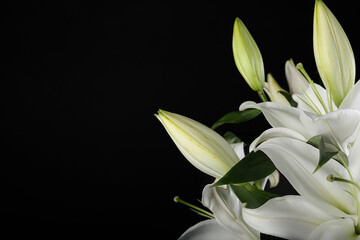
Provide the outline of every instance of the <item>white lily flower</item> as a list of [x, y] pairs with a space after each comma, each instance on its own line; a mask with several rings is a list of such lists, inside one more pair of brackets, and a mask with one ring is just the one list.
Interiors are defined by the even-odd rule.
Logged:
[[[258, 209], [243, 209], [243, 217], [249, 225], [261, 232], [289, 239], [335, 240], [340, 239], [360, 239], [360, 210], [360, 189], [355, 186], [360, 184], [360, 137], [357, 138], [352, 150], [348, 156], [349, 162], [349, 166], [346, 168], [335, 161], [331, 160], [323, 166], [313, 175], [313, 171], [316, 167], [318, 163], [319, 153], [318, 149], [300, 140], [287, 137], [271, 138], [261, 144], [256, 148], [262, 151], [270, 157], [277, 168], [289, 181], [301, 196], [288, 196], [272, 199]], [[339, 176], [337, 181], [329, 182], [326, 177], [330, 175]], [[339, 180], [348, 180], [347, 184]]]
[[355, 81], [355, 63], [353, 51], [346, 35], [340, 24], [332, 13], [321, 0], [317, 0], [315, 4], [313, 38], [314, 53], [317, 67], [322, 80], [331, 97], [337, 106], [339, 106], [344, 98], [353, 86]]
[[251, 35], [243, 23], [238, 17], [234, 22], [233, 37], [233, 43], [232, 41], [234, 59], [237, 67], [239, 71], [248, 84], [253, 90], [258, 92], [263, 91], [265, 79], [264, 66], [262, 56], [258, 47]]
[[[358, 135], [360, 128], [360, 103], [359, 99], [360, 91], [360, 80], [344, 99], [344, 103], [338, 110], [322, 115], [317, 115], [307, 104], [303, 104], [299, 101], [298, 109], [290, 106], [274, 102], [266, 102], [262, 103], [246, 102], [240, 106], [240, 111], [249, 108], [255, 108], [261, 110], [267, 120], [273, 128], [290, 129], [302, 135], [307, 140], [318, 135], [323, 136], [325, 142], [335, 146], [338, 150], [342, 151], [346, 154], [348, 154]], [[321, 104], [315, 100], [310, 100], [319, 111], [324, 112], [320, 109], [324, 106], [330, 107], [325, 97], [324, 104]], [[326, 96], [326, 91], [319, 86], [317, 86], [319, 94]], [[285, 137], [289, 135], [286, 131], [281, 130], [277, 135], [278, 136], [283, 133]], [[309, 92], [311, 88], [310, 88], [304, 93], [308, 96], [312, 96]]]
[[179, 239], [180, 240], [194, 239], [203, 240], [217, 240], [221, 239], [238, 240], [260, 240], [260, 233], [247, 225], [242, 217], [243, 204], [239, 200], [230, 187], [212, 187], [213, 184], [209, 184], [204, 187], [202, 202], [207, 207], [213, 212], [215, 219], [207, 220], [201, 222], [188, 229]]
[[220, 178], [228, 172], [240, 159], [227, 141], [217, 133], [215, 131], [200, 123], [191, 119], [178, 114], [168, 112], [163, 110], [159, 110], [157, 117], [163, 125], [174, 142], [185, 158], [197, 168], [207, 174], [216, 178]]

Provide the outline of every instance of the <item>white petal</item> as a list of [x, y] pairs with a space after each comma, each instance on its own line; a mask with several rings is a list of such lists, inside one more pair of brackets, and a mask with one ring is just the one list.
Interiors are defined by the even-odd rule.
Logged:
[[268, 180], [269, 178], [270, 186], [268, 187], [272, 188], [276, 187], [278, 184], [280, 179], [280, 175], [278, 171], [276, 170], [269, 176]]
[[300, 239], [307, 239], [307, 237], [318, 225], [327, 220], [331, 219], [330, 215], [318, 208], [308, 201], [299, 196], [286, 196], [284, 197], [275, 198], [270, 200], [260, 207], [256, 209], [243, 209], [243, 217], [248, 224], [252, 227], [263, 233], [293, 240]]
[[293, 94], [293, 98], [298, 104], [297, 108], [310, 112], [315, 113], [317, 112], [312, 109], [318, 109], [318, 110], [321, 114], [325, 114], [325, 113], [330, 111], [330, 109], [337, 110], [337, 109], [336, 105], [332, 102], [331, 101], [332, 107], [333, 108], [330, 108], [330, 104], [328, 100], [328, 96], [326, 90], [318, 84], [314, 84], [315, 87], [320, 96], [319, 96], [323, 102], [326, 108], [326, 111], [324, 108], [318, 97], [316, 95], [311, 85], [309, 84], [307, 88], [304, 92], [297, 94]]
[[273, 102], [266, 102], [257, 104], [254, 102], [249, 101], [243, 103], [240, 107], [240, 111], [250, 108], [253, 108], [261, 110], [267, 120], [272, 127], [280, 127], [289, 128], [302, 134], [307, 139], [313, 136], [312, 133], [310, 135], [306, 127], [313, 122], [311, 118], [304, 113], [301, 109], [294, 108], [284, 104]]
[[337, 240], [341, 239], [352, 240], [356, 240], [360, 236], [355, 234], [355, 232], [354, 221], [350, 219], [334, 219], [336, 220], [332, 220], [325, 222], [317, 227], [311, 234], [309, 238], [309, 240]]
[[356, 182], [360, 183], [360, 137], [359, 135], [353, 146], [352, 147], [350, 154], [348, 157], [349, 163], [349, 169], [351, 172], [353, 177]]
[[342, 109], [355, 109], [360, 111], [360, 81], [358, 81], [355, 85], [349, 92], [344, 99], [339, 108]]
[[347, 213], [352, 215], [355, 210], [353, 198], [345, 191], [348, 191], [346, 184], [335, 182], [330, 182], [326, 179], [328, 175], [332, 174], [337, 175], [333, 172], [335, 171], [345, 178], [349, 177], [344, 167], [341, 166], [338, 162], [331, 160], [321, 167], [317, 172], [313, 174], [318, 164], [319, 154], [319, 150], [308, 144], [291, 138], [273, 138], [259, 145], [258, 149], [264, 152], [273, 162], [276, 167], [287, 179], [300, 195], [315, 204], [317, 204], [333, 214], [342, 218]]
[[254, 150], [258, 144], [259, 144], [262, 142], [272, 138], [283, 137], [287, 137], [297, 139], [305, 142], [308, 140], [305, 138], [299, 133], [295, 131], [288, 128], [278, 127], [274, 127], [276, 128], [271, 128], [267, 130], [266, 130], [257, 138], [252, 142], [249, 148], [249, 150], [250, 152]]
[[348, 154], [351, 146], [355, 141], [359, 134], [360, 126], [360, 111], [350, 109], [340, 110], [321, 116], [317, 118], [314, 118], [316, 129], [312, 130], [318, 135], [322, 135], [325, 141], [339, 147], [344, 153]]
[[349, 153], [349, 146], [354, 143], [360, 129], [360, 111], [349, 109], [343, 109], [324, 115], [318, 115], [303, 111], [302, 110], [278, 103], [270, 102], [261, 103], [257, 104], [253, 102], [245, 102], [240, 106], [240, 110], [251, 108], [260, 109], [272, 127], [282, 127], [291, 129], [303, 135], [306, 139], [310, 139], [311, 137], [319, 135], [323, 136], [325, 141], [335, 146], [347, 154]]
[[222, 227], [218, 224], [216, 220], [212, 219], [213, 220], [206, 220], [198, 223], [190, 228], [180, 236], [179, 240], [217, 240], [221, 239], [228, 240], [239, 240], [239, 238], [226, 229]]
[[290, 93], [293, 94], [297, 93], [301, 93], [306, 90], [309, 84], [302, 74], [298, 71], [294, 65], [289, 61], [287, 61], [285, 65], [285, 72], [287, 81], [290, 89]]
[[248, 226], [244, 221], [241, 215], [242, 208], [242, 204], [234, 193], [230, 187], [213, 187], [209, 184], [204, 188], [203, 193], [203, 197], [202, 201], [204, 205], [210, 209], [213, 213], [216, 219], [221, 226], [227, 229], [232, 232], [236, 235], [241, 239], [259, 239], [259, 233]]
[[232, 149], [233, 148], [239, 159], [241, 159], [245, 157], [244, 147], [244, 143], [242, 142], [237, 143], [231, 144]]

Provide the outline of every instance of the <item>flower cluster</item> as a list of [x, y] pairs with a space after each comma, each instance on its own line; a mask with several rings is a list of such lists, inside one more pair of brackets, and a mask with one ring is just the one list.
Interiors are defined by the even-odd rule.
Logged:
[[[262, 56], [254, 40], [242, 21], [237, 18], [234, 23], [233, 42], [233, 52], [237, 68], [252, 90], [257, 92], [262, 102], [258, 103], [251, 101], [242, 103], [238, 111], [229, 113], [220, 119], [210, 128], [189, 118], [173, 113], [161, 110], [156, 115], [178, 148], [188, 161], [201, 171], [215, 178], [214, 182], [206, 186], [203, 191], [202, 203], [208, 210], [196, 207], [176, 197], [175, 200], [191, 207], [202, 216], [209, 218], [188, 229], [179, 239], [265, 239], [266, 234], [272, 238], [327, 240], [352, 239], [360, 240], [360, 82], [355, 83], [355, 62], [353, 52], [346, 34], [333, 14], [321, 0], [316, 0], [314, 13], [313, 40], [315, 60], [324, 87], [313, 82], [301, 63], [295, 65], [291, 59], [285, 63], [285, 72], [289, 87], [289, 92], [282, 89], [270, 73], [265, 77]], [[241, 123], [252, 119], [262, 112], [271, 127], [263, 132], [248, 146], [249, 153], [245, 155], [243, 142], [233, 132], [227, 132], [223, 137], [214, 130], [219, 126], [226, 123]], [[299, 195], [278, 196], [264, 190], [267, 183], [273, 188], [279, 183], [279, 172], [288, 180]]]

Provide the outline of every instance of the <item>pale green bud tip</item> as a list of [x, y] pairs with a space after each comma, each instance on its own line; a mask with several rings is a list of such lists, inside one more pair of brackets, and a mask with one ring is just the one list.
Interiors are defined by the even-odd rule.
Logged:
[[242, 21], [238, 18], [236, 18], [234, 23], [233, 36], [233, 40], [232, 44], [235, 63], [239, 71], [245, 80], [251, 88], [255, 91], [262, 91], [264, 87], [265, 77], [263, 61], [260, 51], [257, 45], [252, 37], [250, 33]]
[[173, 200], [174, 200], [175, 203], [178, 203], [180, 198], [178, 197], [180, 196], [175, 196]]

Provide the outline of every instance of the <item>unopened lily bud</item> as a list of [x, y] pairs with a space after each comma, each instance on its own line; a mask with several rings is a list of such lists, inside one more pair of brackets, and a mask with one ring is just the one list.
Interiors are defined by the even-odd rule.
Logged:
[[354, 55], [348, 39], [343, 29], [333, 14], [321, 0], [316, 0], [315, 6], [314, 17], [313, 39], [314, 53], [317, 67], [321, 78], [332, 99], [337, 106], [339, 106], [344, 98], [353, 86], [355, 81], [355, 64]]
[[285, 73], [289, 88], [291, 94], [299, 94], [304, 92], [307, 88], [309, 84], [308, 82], [298, 69], [296, 68], [292, 59], [286, 61], [285, 68]]
[[290, 105], [286, 98], [284, 96], [281, 92], [281, 91], [285, 91], [285, 90], [281, 88], [272, 75], [273, 74], [267, 74], [267, 84], [268, 82], [267, 88], [265, 88], [267, 94], [272, 102], [279, 102], [284, 103]]
[[220, 178], [223, 176], [240, 160], [234, 150], [226, 140], [213, 130], [206, 126], [198, 122], [184, 116], [162, 110], [159, 110], [157, 115], [155, 115], [163, 125], [178, 148], [188, 161], [201, 171], [216, 178]]
[[263, 60], [259, 49], [251, 35], [243, 23], [239, 18], [235, 19], [233, 34], [233, 43], [232, 41], [234, 59], [237, 67], [241, 74], [248, 84], [253, 90], [258, 92], [263, 90], [264, 86], [265, 78]]

